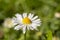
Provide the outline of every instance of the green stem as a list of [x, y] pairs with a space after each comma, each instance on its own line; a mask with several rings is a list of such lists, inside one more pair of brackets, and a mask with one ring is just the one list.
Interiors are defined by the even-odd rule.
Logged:
[[28, 40], [26, 39], [27, 29], [24, 35], [24, 40]]
[[24, 35], [24, 40], [26, 40], [26, 32]]

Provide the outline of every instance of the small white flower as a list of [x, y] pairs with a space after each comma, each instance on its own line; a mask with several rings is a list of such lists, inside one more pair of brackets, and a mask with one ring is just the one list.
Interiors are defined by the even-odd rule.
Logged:
[[56, 12], [55, 15], [56, 18], [60, 18], [60, 13]]
[[30, 13], [29, 14], [25, 13], [22, 14], [22, 15], [18, 13], [15, 15], [17, 17], [13, 17], [14, 24], [16, 25], [14, 29], [17, 30], [22, 29], [24, 34], [26, 32], [26, 28], [28, 30], [35, 30], [33, 29], [37, 30], [37, 26], [40, 26], [41, 24], [41, 22], [39, 18], [38, 20], [38, 16], [35, 16], [34, 18], [34, 14]]
[[3, 24], [4, 27], [11, 28], [15, 25], [13, 25], [13, 20], [10, 18], [6, 18]]

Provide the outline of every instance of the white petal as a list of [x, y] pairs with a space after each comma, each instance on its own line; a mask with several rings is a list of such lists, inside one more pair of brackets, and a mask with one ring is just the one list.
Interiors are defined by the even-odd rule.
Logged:
[[32, 27], [30, 27], [30, 30], [34, 30], [34, 28]]
[[36, 26], [40, 26], [42, 24], [40, 23], [31, 23], [34, 24]]
[[23, 18], [27, 17], [27, 13], [23, 13]]
[[36, 26], [40, 26], [40, 23], [32, 23], [32, 25]]
[[35, 25], [40, 26], [42, 24], [37, 24]]
[[27, 30], [29, 30], [31, 26], [29, 24], [27, 27]]
[[31, 12], [28, 16], [28, 18], [32, 19], [34, 15], [35, 14], [31, 14]]
[[34, 22], [39, 22], [40, 20], [41, 19], [38, 19], [34, 20]]
[[40, 26], [41, 24], [36, 23], [37, 26]]
[[17, 25], [17, 21], [15, 17], [12, 18], [13, 25]]
[[34, 28], [36, 28], [38, 26], [34, 23], [33, 22], [31, 26]]
[[16, 19], [18, 23], [22, 23], [22, 15], [20, 14], [16, 14], [15, 17], [16, 15]]
[[18, 17], [16, 18], [22, 20], [22, 15], [21, 14], [17, 14], [14, 16]]
[[19, 23], [13, 23], [13, 25], [17, 25]]
[[38, 16], [35, 16], [35, 17], [31, 19], [34, 20], [38, 18]]
[[37, 25], [33, 23], [32, 25], [31, 25], [33, 29], [37, 30]]
[[31, 28], [28, 26], [27, 29], [28, 30]]
[[40, 19], [36, 19], [38, 20], [32, 21], [32, 22], [39, 26], [41, 25], [41, 23]]
[[18, 30], [21, 28], [23, 27], [19, 25], [18, 25], [13, 29]]
[[40, 24], [42, 22], [40, 21], [31, 21], [34, 23]]
[[26, 30], [26, 26], [24, 26], [23, 28], [23, 32], [25, 35]]
[[30, 25], [28, 25], [27, 29], [30, 30], [28, 29], [33, 30], [34, 30], [34, 26], [33, 28], [31, 23]]

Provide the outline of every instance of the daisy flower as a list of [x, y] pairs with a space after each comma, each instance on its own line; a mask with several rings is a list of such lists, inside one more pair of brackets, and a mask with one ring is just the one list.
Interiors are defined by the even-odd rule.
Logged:
[[40, 18], [39, 20], [38, 17], [39, 16], [35, 16], [34, 18], [34, 14], [30, 13], [29, 14], [25, 13], [21, 14], [17, 13], [15, 16], [15, 17], [12, 18], [14, 22], [14, 25], [16, 25], [14, 29], [17, 30], [22, 29], [24, 34], [26, 31], [27, 30], [37, 30], [37, 26], [40, 26], [41, 24]]
[[3, 26], [8, 28], [12, 28], [14, 25], [13, 24], [13, 20], [10, 18], [6, 18], [4, 21]]

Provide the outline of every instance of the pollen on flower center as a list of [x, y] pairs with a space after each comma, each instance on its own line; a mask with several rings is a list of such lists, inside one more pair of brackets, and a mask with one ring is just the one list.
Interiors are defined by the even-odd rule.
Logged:
[[25, 24], [31, 24], [31, 20], [27, 17], [26, 17], [22, 19], [22, 23]]

